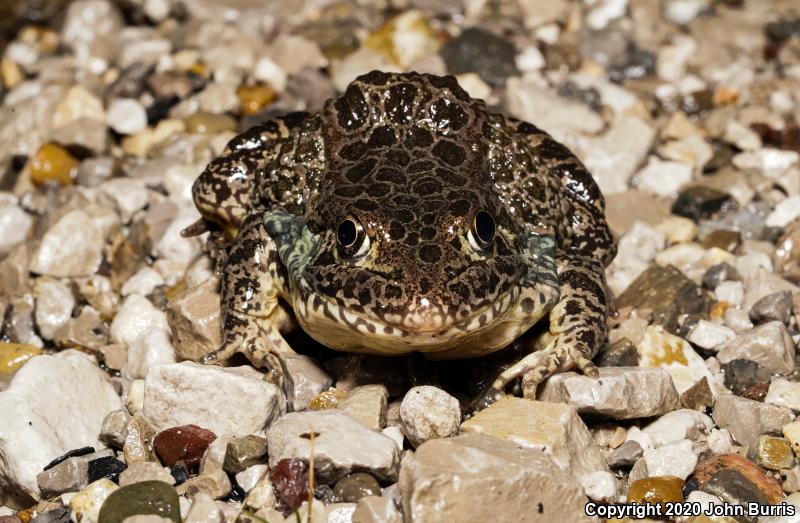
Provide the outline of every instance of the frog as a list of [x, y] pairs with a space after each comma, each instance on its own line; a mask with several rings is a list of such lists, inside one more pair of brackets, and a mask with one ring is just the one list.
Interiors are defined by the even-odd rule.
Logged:
[[594, 378], [599, 374], [592, 361], [606, 337], [610, 298], [604, 271], [616, 253], [616, 243], [606, 219], [604, 197], [588, 170], [570, 150], [535, 125], [489, 109], [485, 101], [470, 96], [453, 77], [421, 73], [372, 71], [353, 80], [339, 96], [326, 101], [319, 113], [295, 112], [267, 120], [234, 137], [193, 183], [192, 194], [201, 219], [184, 232], [188, 236], [214, 230], [226, 243], [226, 255], [220, 265], [222, 345], [201, 359], [204, 364], [222, 364], [239, 352], [277, 381], [286, 376], [284, 362], [294, 351], [284, 338], [296, 323], [312, 338], [331, 350], [386, 356], [420, 354], [430, 360], [477, 358], [507, 347], [541, 321], [547, 321], [545, 332], [526, 343], [525, 357], [499, 373], [490, 388], [502, 392], [512, 381], [521, 384], [523, 397], [535, 398], [538, 385], [554, 374], [574, 369]]

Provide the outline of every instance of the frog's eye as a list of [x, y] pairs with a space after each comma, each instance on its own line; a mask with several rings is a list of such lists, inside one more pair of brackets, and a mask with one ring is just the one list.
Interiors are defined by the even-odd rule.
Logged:
[[492, 243], [495, 237], [496, 228], [494, 219], [490, 214], [484, 211], [479, 211], [474, 217], [472, 226], [468, 234], [469, 243], [472, 248], [478, 250], [486, 250]]
[[369, 239], [359, 221], [349, 216], [341, 222], [337, 228], [336, 237], [339, 245], [345, 255], [355, 257], [360, 256], [366, 253], [369, 247]]

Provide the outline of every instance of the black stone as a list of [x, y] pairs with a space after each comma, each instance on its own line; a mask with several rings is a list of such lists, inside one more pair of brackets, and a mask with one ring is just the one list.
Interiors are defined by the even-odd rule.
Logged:
[[473, 72], [477, 74], [490, 85], [502, 86], [508, 77], [518, 74], [515, 63], [516, 50], [512, 44], [506, 40], [486, 31], [475, 28], [469, 28], [445, 44], [440, 53], [446, 64], [449, 73], [455, 75]]
[[71, 522], [71, 511], [66, 507], [59, 507], [41, 512], [37, 512], [37, 516], [31, 519], [29, 523], [67, 523]]
[[94, 447], [87, 446], [80, 448], [71, 450], [59, 457], [54, 459], [43, 468], [44, 471], [48, 470], [51, 468], [72, 457], [82, 456], [94, 453], [95, 451]]
[[186, 467], [182, 461], [180, 461], [173, 465], [170, 470], [170, 473], [175, 480], [175, 486], [179, 485], [185, 482], [189, 479], [189, 473]]
[[769, 387], [770, 377], [770, 373], [756, 362], [751, 360], [743, 359], [735, 359], [723, 365], [722, 368], [725, 374], [724, 383], [727, 388], [737, 395], [758, 401], [762, 401], [766, 395]]
[[232, 502], [243, 502], [246, 496], [246, 493], [242, 487], [238, 483], [235, 478], [235, 474], [227, 473], [228, 477], [232, 487], [230, 491], [223, 499], [223, 501]]
[[621, 468], [629, 468], [633, 466], [638, 459], [642, 457], [643, 453], [643, 449], [639, 443], [632, 440], [630, 440], [625, 442], [616, 449], [608, 456], [607, 461], [609, 466], [616, 469]]
[[676, 333], [678, 325], [678, 317], [684, 314], [707, 314], [713, 301], [709, 294], [673, 266], [665, 266], [653, 265], [639, 275], [617, 299], [617, 307], [621, 308], [629, 306], [637, 309], [645, 308], [653, 310], [653, 325], [663, 325], [668, 332]]
[[672, 213], [681, 216], [694, 220], [696, 222], [701, 219], [708, 218], [718, 212], [730, 210], [736, 208], [736, 203], [728, 194], [713, 188], [701, 185], [693, 185], [681, 191], [672, 206]]
[[619, 367], [638, 366], [639, 362], [638, 350], [631, 340], [627, 338], [623, 338], [611, 344], [606, 345], [599, 355], [597, 362], [598, 366], [605, 367]]
[[726, 281], [740, 281], [741, 278], [737, 270], [732, 266], [726, 262], [722, 262], [709, 268], [704, 275], [702, 280], [703, 286], [709, 289], [715, 289], [717, 286]]
[[125, 463], [111, 456], [107, 456], [92, 460], [88, 464], [88, 482], [91, 483], [102, 478], [107, 478], [116, 483], [119, 481], [119, 475], [128, 467]]

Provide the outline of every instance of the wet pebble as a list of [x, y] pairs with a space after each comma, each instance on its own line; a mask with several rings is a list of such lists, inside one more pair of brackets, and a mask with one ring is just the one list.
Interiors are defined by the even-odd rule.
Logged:
[[745, 359], [734, 359], [722, 366], [725, 376], [724, 385], [735, 394], [740, 396], [758, 401], [762, 401], [766, 395], [769, 387], [770, 374], [767, 370], [762, 368], [757, 362]]
[[176, 462], [181, 461], [191, 468], [199, 466], [203, 454], [210, 444], [216, 439], [216, 435], [211, 431], [195, 425], [185, 425], [168, 429], [158, 433], [153, 441], [154, 450], [163, 464], [167, 466], [173, 466]]
[[684, 498], [682, 491], [684, 481], [680, 478], [672, 476], [663, 476], [661, 477], [651, 477], [634, 481], [628, 488], [627, 499], [627, 503], [653, 503], [682, 502]]
[[225, 471], [235, 474], [241, 472], [250, 467], [266, 460], [267, 450], [267, 442], [265, 438], [253, 435], [235, 439], [227, 445], [223, 467]]
[[145, 481], [119, 488], [105, 500], [99, 514], [98, 523], [122, 523], [127, 517], [152, 514], [180, 523], [181, 519], [178, 496], [174, 488], [167, 483], [160, 481]]
[[277, 462], [275, 466], [271, 468], [269, 477], [282, 508], [285, 512], [297, 509], [304, 501], [308, 499], [308, 474], [309, 468], [308, 463], [304, 460], [293, 458], [287, 458]]
[[376, 479], [370, 475], [365, 473], [353, 473], [343, 478], [336, 483], [333, 489], [334, 495], [343, 502], [356, 502], [366, 496], [381, 496], [381, 489]]
[[118, 484], [120, 474], [127, 468], [126, 464], [112, 456], [107, 456], [98, 458], [88, 462], [88, 481], [93, 482], [102, 478], [106, 478]]
[[459, 401], [441, 389], [431, 386], [420, 386], [410, 389], [406, 394], [400, 409], [400, 416], [401, 426], [404, 434], [415, 447], [432, 438], [450, 437], [456, 435], [461, 421], [461, 411]]
[[41, 146], [31, 158], [29, 163], [31, 179], [35, 185], [56, 184], [63, 186], [71, 186], [77, 173], [78, 160], [65, 149], [57, 144], [49, 143]]

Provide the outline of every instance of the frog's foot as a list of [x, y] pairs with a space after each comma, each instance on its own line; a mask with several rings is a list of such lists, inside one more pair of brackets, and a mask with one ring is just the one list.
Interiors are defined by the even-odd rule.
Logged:
[[580, 348], [566, 336], [555, 337], [543, 350], [534, 352], [530, 354], [511, 367], [505, 370], [493, 383], [492, 388], [500, 390], [513, 380], [522, 376], [523, 397], [530, 399], [535, 399], [538, 385], [547, 378], [555, 374], [575, 369], [590, 377], [596, 378], [599, 374], [594, 364], [585, 356], [588, 352]]
[[230, 330], [220, 348], [201, 357], [200, 364], [219, 365], [237, 353], [242, 353], [253, 365], [266, 373], [265, 379], [271, 383], [281, 386], [285, 375], [282, 355], [288, 353], [294, 353], [278, 331], [270, 325], [264, 326], [260, 325], [255, 322], [250, 322], [240, 328], [235, 328]]

